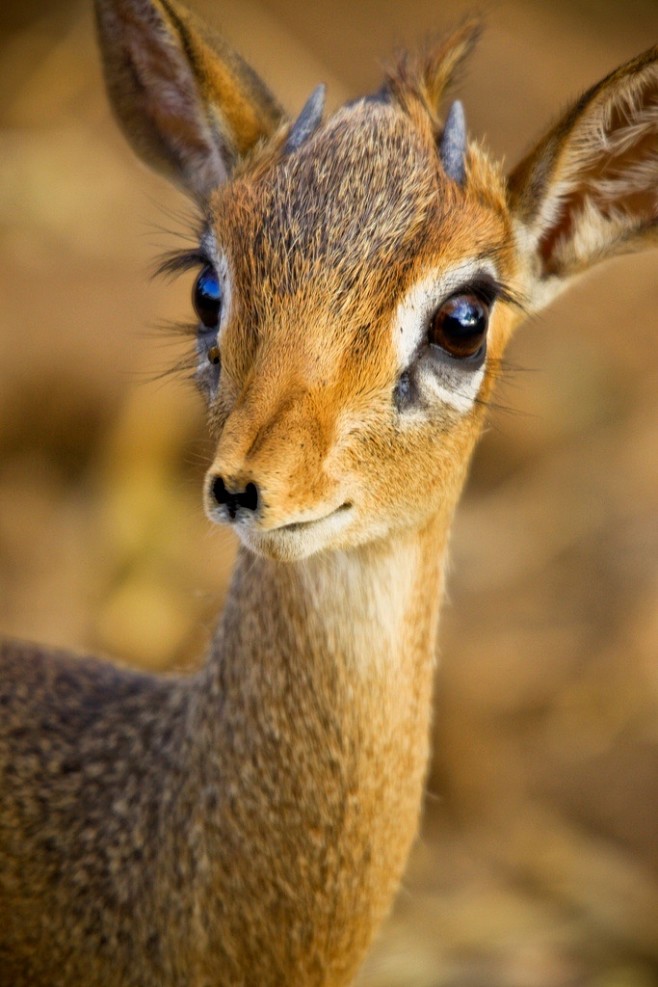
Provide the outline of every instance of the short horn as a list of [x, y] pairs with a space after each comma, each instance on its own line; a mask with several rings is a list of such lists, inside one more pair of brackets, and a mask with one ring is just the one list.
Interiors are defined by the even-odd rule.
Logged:
[[285, 147], [285, 152], [290, 153], [298, 149], [317, 129], [321, 123], [324, 110], [326, 91], [326, 85], [322, 82], [314, 89], [291, 128]]
[[465, 175], [465, 158], [467, 147], [467, 137], [465, 116], [462, 102], [457, 100], [452, 104], [446, 120], [439, 147], [439, 152], [443, 167], [447, 175], [460, 185], [464, 185]]

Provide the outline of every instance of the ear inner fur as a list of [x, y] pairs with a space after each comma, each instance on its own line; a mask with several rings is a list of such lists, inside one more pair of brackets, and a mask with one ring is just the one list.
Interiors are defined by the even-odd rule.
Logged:
[[658, 45], [615, 71], [585, 93], [511, 175], [509, 185], [510, 207], [536, 245], [539, 272], [547, 279], [565, 279], [610, 256], [634, 250], [658, 236]]
[[139, 156], [179, 184], [195, 198], [205, 203], [212, 190], [227, 179], [237, 160], [248, 152], [260, 141], [272, 134], [284, 118], [283, 111], [257, 76], [224, 41], [204, 31], [193, 15], [173, 0], [96, 0], [95, 9], [107, 85], [118, 121]]

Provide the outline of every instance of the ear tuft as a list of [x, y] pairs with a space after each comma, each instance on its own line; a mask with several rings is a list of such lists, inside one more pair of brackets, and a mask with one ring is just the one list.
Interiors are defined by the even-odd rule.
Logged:
[[405, 109], [409, 104], [410, 99], [421, 100], [437, 127], [442, 100], [457, 82], [465, 63], [476, 45], [482, 30], [481, 20], [471, 17], [449, 35], [417, 52], [402, 52], [387, 72], [386, 88]]

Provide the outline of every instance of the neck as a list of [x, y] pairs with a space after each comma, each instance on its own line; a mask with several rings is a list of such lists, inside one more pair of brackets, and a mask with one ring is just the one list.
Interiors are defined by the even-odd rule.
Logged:
[[[223, 970], [249, 967], [258, 983], [342, 984], [349, 982], [396, 890], [417, 827], [427, 758], [432, 677], [446, 529], [436, 521], [381, 544], [312, 558], [296, 564], [278, 564], [240, 552], [227, 604], [198, 694], [199, 729], [213, 733], [215, 757], [204, 762], [205, 791], [217, 818], [216, 841], [209, 849], [211, 882], [222, 886], [222, 899], [235, 902], [235, 915], [223, 914], [219, 948]], [[291, 929], [290, 937], [273, 943], [272, 928]], [[254, 957], [264, 965], [258, 977], [253, 969]]]

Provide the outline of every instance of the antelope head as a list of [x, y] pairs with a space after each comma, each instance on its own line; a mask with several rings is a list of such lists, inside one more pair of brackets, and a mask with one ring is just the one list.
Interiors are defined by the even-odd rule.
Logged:
[[453, 513], [506, 343], [526, 310], [536, 310], [585, 269], [608, 255], [639, 248], [656, 236], [657, 48], [620, 69], [584, 95], [509, 177], [468, 135], [461, 103], [442, 113], [444, 93], [475, 42], [478, 26], [469, 22], [437, 46], [393, 64], [378, 92], [344, 106], [324, 121], [324, 87], [318, 87], [292, 123], [250, 67], [173, 0], [95, 0], [107, 82], [117, 116], [138, 154], [181, 186], [198, 204], [202, 218], [198, 247], [180, 260], [199, 269], [193, 294], [197, 320], [197, 379], [208, 403], [209, 424], [218, 445], [205, 488], [206, 511], [214, 521], [232, 523], [248, 548], [272, 558], [292, 561], [322, 550], [363, 544]]

